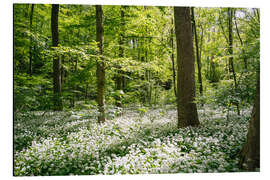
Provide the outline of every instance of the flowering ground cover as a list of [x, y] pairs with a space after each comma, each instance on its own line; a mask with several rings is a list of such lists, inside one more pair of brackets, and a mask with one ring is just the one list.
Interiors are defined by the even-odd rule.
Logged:
[[142, 174], [165, 173], [222, 172], [238, 172], [238, 154], [244, 142], [246, 137], [250, 114], [250, 110], [242, 111], [241, 116], [231, 113], [229, 117], [223, 113], [221, 109], [215, 109], [205, 106], [198, 111], [201, 124], [200, 127], [194, 128], [190, 127], [182, 129], [177, 129], [177, 112], [175, 108], [167, 106], [165, 107], [148, 109], [144, 107], [128, 108], [120, 110], [111, 108], [108, 115], [110, 117], [104, 124], [97, 124], [96, 111], [92, 110], [85, 110], [73, 112], [49, 112], [45, 113], [39, 112], [35, 112], [20, 114], [15, 114], [14, 123], [14, 175], [19, 176], [44, 175], [82, 175], [105, 174]]

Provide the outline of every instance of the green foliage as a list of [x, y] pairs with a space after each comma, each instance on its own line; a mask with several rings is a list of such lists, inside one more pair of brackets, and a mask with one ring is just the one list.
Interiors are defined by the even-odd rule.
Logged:
[[[174, 34], [173, 7], [135, 6], [103, 6], [104, 22], [104, 54], [102, 59], [98, 54], [99, 49], [96, 40], [96, 26], [95, 7], [87, 5], [60, 5], [59, 20], [59, 47], [52, 48], [50, 23], [51, 19], [51, 4], [35, 4], [32, 27], [30, 30], [30, 4], [14, 4], [14, 148], [15, 152], [14, 172], [16, 176], [24, 175], [115, 174], [194, 172], [231, 172], [240, 171], [237, 167], [237, 153], [245, 139], [250, 106], [254, 100], [256, 78], [260, 70], [260, 32], [259, 11], [247, 8], [234, 8], [235, 16], [233, 20], [233, 55], [228, 55], [228, 25], [227, 8], [195, 8], [195, 15], [199, 45], [199, 54], [201, 58], [203, 95], [199, 95], [199, 85], [196, 80], [197, 94], [195, 101], [198, 105], [201, 124], [200, 128], [187, 128], [179, 130], [176, 125], [176, 99], [173, 88], [172, 55], [176, 56], [176, 44]], [[96, 64], [104, 59], [106, 80], [105, 85], [106, 121], [103, 125], [96, 122], [98, 116], [96, 99], [97, 91]], [[53, 58], [58, 57], [61, 61], [62, 98], [64, 106], [63, 112], [50, 112], [53, 108]], [[233, 56], [236, 79], [236, 87], [229, 69], [229, 60]], [[240, 107], [242, 116], [235, 116], [236, 104]], [[30, 76], [30, 54], [32, 54], [32, 73]], [[230, 111], [231, 118], [226, 117]], [[115, 108], [114, 104], [122, 104]]]
[[49, 81], [44, 77], [40, 76], [30, 77], [24, 74], [22, 75], [16, 75], [15, 73], [14, 78], [14, 111], [31, 110], [45, 109], [49, 109], [51, 106], [51, 96], [52, 94], [50, 89], [52, 86], [50, 81]]
[[[80, 109], [89, 105], [80, 105], [80, 101], [92, 101], [96, 99], [96, 63], [101, 60], [97, 54], [98, 48], [95, 39], [95, 7], [85, 5], [60, 5], [59, 22], [60, 47], [51, 49], [50, 15], [51, 5], [36, 4], [33, 17], [32, 29], [29, 29], [30, 4], [15, 4], [14, 9], [14, 68], [15, 72], [14, 81], [15, 111], [30, 110], [43, 110], [52, 108], [52, 67], [53, 57], [58, 56], [62, 62], [62, 96], [65, 108], [76, 108]], [[175, 103], [176, 98], [172, 89], [172, 83], [171, 53], [176, 54], [171, 48], [171, 36], [173, 12], [172, 7], [128, 6], [104, 6], [104, 15], [105, 37], [104, 56], [106, 68], [106, 100], [107, 104], [121, 103], [123, 105], [142, 103], [146, 105], [168, 104]], [[234, 9], [235, 15], [234, 22], [238, 25], [233, 27], [234, 51], [233, 55], [238, 87], [233, 89], [232, 77], [228, 70], [228, 45], [226, 38], [228, 39], [227, 8], [195, 8], [195, 16], [197, 27], [199, 46], [199, 53], [201, 57], [204, 89], [204, 96], [198, 96], [196, 100], [203, 103], [215, 103], [219, 106], [230, 107], [237, 103], [243, 106], [251, 103], [254, 96], [254, 84], [259, 67], [260, 38], [260, 22], [254, 9], [248, 9], [240, 8]], [[29, 57], [30, 45], [33, 52], [33, 76], [28, 76]], [[122, 77], [123, 84], [120, 90], [116, 88], [116, 77]], [[247, 69], [244, 68], [244, 58], [247, 63]], [[123, 42], [120, 44], [121, 38]]]

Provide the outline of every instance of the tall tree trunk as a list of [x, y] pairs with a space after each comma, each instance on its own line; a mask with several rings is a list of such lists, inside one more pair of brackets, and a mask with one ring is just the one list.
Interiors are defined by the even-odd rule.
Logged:
[[[146, 70], [146, 78], [148, 82], [147, 85], [147, 99], [149, 106], [152, 106], [152, 83], [151, 79], [152, 77], [151, 73], [152, 74], [150, 70]], [[151, 52], [149, 51], [151, 51], [150, 47], [151, 39], [149, 39], [145, 41], [149, 41], [145, 44], [147, 44], [149, 52], [147, 50], [145, 56], [146, 56], [145, 60], [147, 61], [145, 62], [149, 62], [149, 54], [151, 54]]]
[[100, 57], [98, 58], [97, 65], [96, 76], [97, 74], [97, 101], [99, 114], [98, 117], [98, 122], [100, 123], [105, 122], [105, 97], [104, 93], [105, 89], [105, 66], [103, 54], [104, 40], [104, 23], [102, 7], [101, 5], [96, 5], [96, 41], [98, 42], [99, 54]]
[[198, 68], [198, 75], [199, 87], [200, 85], [199, 90], [201, 95], [203, 95], [203, 87], [201, 73], [201, 64], [199, 52], [198, 38], [197, 35], [196, 24], [194, 14], [194, 9], [193, 6], [191, 10], [192, 14], [192, 21], [195, 39], [196, 51], [197, 66]]
[[247, 57], [245, 55], [245, 50], [243, 46], [243, 42], [241, 37], [240, 34], [237, 23], [237, 20], [234, 12], [235, 25], [236, 31], [240, 42], [242, 47], [242, 54], [244, 54], [244, 59], [243, 57], [244, 65], [244, 70], [247, 71], [248, 70], [247, 61]]
[[[231, 70], [232, 75], [233, 73], [233, 77], [235, 89], [237, 89], [237, 82], [236, 75], [234, 67], [233, 54], [233, 37], [232, 24], [233, 10], [232, 8], [228, 8], [228, 21], [229, 37], [228, 39], [229, 43], [229, 48], [228, 50], [230, 55], [229, 60], [229, 64], [231, 68], [230, 68]], [[235, 104], [237, 108], [237, 114], [240, 115], [239, 103], [235, 102], [237, 103]]]
[[195, 98], [195, 74], [194, 76], [195, 70], [194, 65], [195, 61], [194, 56], [193, 42], [192, 33], [191, 21], [190, 12], [190, 8], [186, 7], [174, 7], [174, 12], [175, 26], [177, 46], [177, 63], [178, 69], [177, 78], [178, 95], [177, 99], [178, 121], [178, 127], [194, 126], [198, 126], [200, 123], [198, 119], [197, 108], [194, 102]]
[[[116, 90], [118, 90], [119, 91], [116, 98], [116, 106], [120, 107], [122, 106], [121, 101], [121, 97], [120, 91], [123, 90], [124, 86], [124, 80], [123, 71], [122, 71], [120, 66], [119, 66], [117, 71], [116, 80]], [[119, 57], [122, 58], [124, 57], [124, 47], [123, 49], [124, 41], [124, 27], [125, 23], [124, 18], [124, 10], [125, 6], [123, 7], [122, 5], [121, 10], [121, 22], [120, 29], [119, 46]]]
[[[211, 83], [214, 83], [219, 82], [219, 76], [217, 75], [216, 68], [217, 63], [215, 62], [214, 61], [214, 55], [212, 52], [209, 60], [208, 58], [209, 62], [208, 60], [209, 64], [209, 76], [208, 76], [210, 80]], [[216, 40], [215, 36], [216, 32], [216, 28], [213, 28], [211, 31], [213, 32], [212, 41], [215, 42]], [[216, 84], [212, 84], [215, 86], [216, 86]]]
[[[75, 105], [76, 100], [77, 96], [77, 82], [76, 82], [72, 83], [72, 85], [71, 90], [72, 94], [70, 107], [74, 107]], [[75, 65], [74, 62], [74, 58], [71, 59], [73, 68], [74, 68], [73, 71], [74, 74], [77, 74], [77, 66], [78, 60], [76, 56], [75, 59]]]
[[[63, 108], [61, 96], [61, 61], [59, 57], [55, 55], [53, 61], [53, 76], [54, 94], [54, 110], [62, 110]], [[51, 23], [52, 41], [52, 47], [57, 47], [58, 45], [59, 40], [58, 27], [58, 18], [59, 8], [59, 4], [54, 4], [52, 5], [51, 18]]]
[[[33, 72], [32, 61], [32, 34], [30, 34], [30, 39], [29, 54], [29, 74], [31, 77]], [[34, 8], [34, 4], [32, 4], [30, 14], [30, 26], [29, 30], [30, 28], [30, 33], [32, 33], [32, 24], [33, 18]]]
[[[173, 84], [175, 97], [177, 97], [176, 82], [176, 73], [175, 69], [174, 54], [174, 42], [173, 38], [174, 34], [173, 26], [171, 30], [171, 35], [170, 40], [172, 52], [171, 53], [172, 68], [173, 74]], [[172, 17], [172, 25], [174, 24], [173, 21], [174, 21]]]
[[204, 30], [202, 26], [200, 26], [201, 32], [200, 45], [199, 52], [199, 56], [201, 60], [201, 54], [203, 46]]
[[240, 153], [240, 160], [239, 164], [240, 168], [246, 170], [250, 171], [254, 171], [256, 168], [260, 168], [260, 77], [258, 76], [256, 92], [256, 95], [254, 103], [250, 122], [247, 136], [247, 140], [242, 149]]

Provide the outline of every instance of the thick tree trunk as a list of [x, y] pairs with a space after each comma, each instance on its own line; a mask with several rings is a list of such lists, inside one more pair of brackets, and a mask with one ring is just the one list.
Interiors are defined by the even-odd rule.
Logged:
[[[53, 63], [53, 76], [54, 94], [54, 110], [62, 110], [63, 108], [61, 96], [61, 61], [59, 57], [58, 56], [54, 56]], [[59, 6], [58, 4], [54, 4], [52, 5], [51, 18], [51, 22], [52, 40], [52, 47], [57, 47], [58, 45], [59, 38], [58, 29], [58, 20]]]
[[104, 23], [102, 7], [101, 5], [96, 5], [96, 41], [98, 42], [99, 54], [100, 57], [98, 58], [97, 65], [96, 76], [97, 74], [97, 101], [99, 114], [98, 117], [98, 122], [100, 123], [105, 122], [105, 99], [104, 95], [105, 87], [105, 66], [103, 54], [104, 40]]
[[250, 171], [254, 171], [256, 168], [260, 168], [260, 79], [258, 76], [257, 84], [255, 101], [254, 102], [252, 113], [247, 136], [247, 140], [242, 149], [240, 153], [240, 160], [239, 164], [240, 168], [246, 170]]
[[178, 110], [178, 127], [194, 126], [198, 126], [200, 124], [198, 119], [197, 108], [194, 102], [195, 94], [195, 79], [194, 72], [195, 74], [194, 60], [195, 62], [194, 55], [193, 42], [191, 22], [190, 12], [190, 8], [184, 7], [174, 7], [174, 12], [175, 26], [177, 45], [177, 61], [178, 71], [177, 75], [178, 79], [177, 78], [178, 96], [177, 100]]
[[[29, 54], [29, 74], [31, 77], [33, 72], [32, 61], [32, 35], [30, 35], [30, 39]], [[34, 9], [34, 5], [33, 3], [31, 7], [30, 18], [30, 29], [29, 27], [31, 34], [32, 32], [32, 27], [33, 17]]]
[[201, 64], [199, 52], [199, 47], [197, 34], [196, 25], [194, 14], [194, 8], [192, 8], [192, 17], [193, 27], [195, 39], [196, 51], [197, 66], [198, 68], [198, 74], [199, 90], [201, 95], [203, 95], [203, 86], [202, 82], [201, 69]]

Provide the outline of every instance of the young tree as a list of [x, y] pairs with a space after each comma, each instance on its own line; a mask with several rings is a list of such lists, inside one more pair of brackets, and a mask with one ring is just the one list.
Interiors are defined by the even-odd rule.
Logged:
[[194, 9], [193, 6], [191, 10], [192, 18], [192, 22], [194, 34], [195, 41], [196, 51], [197, 66], [198, 68], [198, 74], [199, 90], [201, 95], [203, 95], [203, 86], [202, 82], [201, 69], [201, 64], [199, 52], [199, 46], [197, 34], [196, 25], [194, 14]]
[[[29, 75], [32, 76], [32, 70], [33, 72], [32, 63], [32, 35], [30, 35], [30, 39], [29, 54]], [[32, 32], [32, 25], [34, 10], [34, 4], [32, 4], [30, 14], [30, 27], [29, 27], [31, 34]]]
[[195, 78], [194, 71], [195, 73], [194, 60], [195, 62], [194, 55], [193, 42], [191, 22], [190, 12], [190, 8], [186, 7], [174, 7], [175, 30], [176, 34], [177, 48], [177, 63], [178, 69], [177, 76], [178, 98], [177, 96], [178, 123], [178, 127], [194, 126], [198, 126], [200, 124], [198, 119], [197, 108], [194, 102], [195, 94]]
[[[117, 93], [116, 104], [119, 108], [120, 107], [122, 106], [121, 102], [121, 98], [120, 96], [121, 92], [124, 88], [124, 80], [123, 71], [121, 70], [121, 66], [118, 66], [116, 78], [116, 90], [118, 91]], [[127, 7], [125, 6], [121, 6], [121, 12], [120, 10], [121, 15], [120, 24], [119, 44], [119, 57], [122, 58], [124, 57], [124, 47], [123, 49], [124, 43], [124, 33], [125, 19], [124, 21], [125, 14], [124, 9]]]
[[[56, 55], [55, 54], [53, 61], [53, 77], [54, 95], [54, 110], [62, 110], [63, 108], [61, 96], [61, 62], [60, 58]], [[52, 5], [51, 16], [51, 23], [52, 41], [52, 47], [58, 47], [59, 38], [58, 29], [58, 20], [59, 8], [59, 4], [54, 4]]]
[[232, 22], [233, 14], [233, 10], [230, 8], [229, 7], [227, 12], [228, 14], [228, 23], [229, 37], [228, 39], [229, 43], [229, 47], [228, 51], [230, 55], [229, 60], [230, 68], [230, 72], [232, 72], [235, 85], [236, 88], [237, 86], [237, 84], [235, 71], [233, 59], [233, 29], [232, 31], [233, 26]]
[[[230, 56], [229, 59], [229, 66], [230, 71], [233, 75], [235, 89], [237, 89], [238, 85], [237, 83], [236, 74], [234, 66], [233, 55], [233, 26], [232, 22], [233, 18], [233, 10], [232, 8], [228, 8], [228, 12], [227, 10], [228, 16], [228, 24], [229, 36], [228, 40], [229, 44], [228, 43], [229, 47], [228, 51]], [[238, 115], [240, 115], [239, 104], [240, 103], [236, 103], [237, 111]]]
[[[246, 54], [245, 50], [243, 46], [244, 46], [242, 38], [241, 38], [237, 22], [237, 19], [235, 15], [235, 11], [234, 14], [234, 21], [235, 19], [234, 23], [235, 21], [235, 26], [238, 38], [239, 38], [240, 43], [242, 47], [242, 54]], [[247, 61], [247, 57], [245, 56], [243, 57], [244, 65], [244, 70], [247, 71], [248, 69]]]
[[260, 168], [260, 80], [258, 76], [256, 91], [256, 94], [252, 112], [251, 116], [251, 120], [249, 126], [247, 137], [247, 140], [242, 149], [240, 153], [240, 160], [239, 165], [242, 169], [251, 171], [256, 169], [254, 168]]
[[96, 40], [98, 43], [99, 53], [99, 57], [97, 63], [97, 68], [96, 72], [97, 78], [97, 100], [99, 114], [98, 119], [98, 123], [105, 122], [105, 107], [104, 109], [105, 101], [104, 93], [105, 89], [105, 66], [103, 54], [104, 42], [104, 23], [102, 6], [100, 5], [96, 5]]

